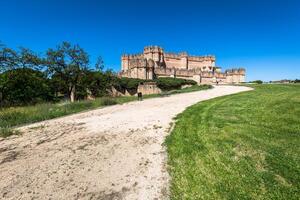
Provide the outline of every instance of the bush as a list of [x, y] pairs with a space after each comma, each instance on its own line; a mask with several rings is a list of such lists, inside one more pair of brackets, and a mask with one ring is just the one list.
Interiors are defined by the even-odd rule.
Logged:
[[52, 97], [49, 85], [48, 80], [45, 75], [45, 74], [40, 71], [35, 70], [27, 68], [16, 69], [7, 71], [0, 75], [0, 94], [1, 106], [21, 105], [38, 103], [39, 102], [52, 100], [53, 96]]
[[139, 84], [148, 81], [146, 80], [131, 78], [121, 77], [123, 78], [116, 78], [113, 84], [113, 85], [117, 90], [122, 92], [124, 93], [126, 89], [129, 93], [136, 93], [137, 89]]
[[181, 86], [186, 85], [194, 85], [198, 84], [194, 81], [192, 80], [190, 80], [175, 78], [168, 77], [158, 78], [154, 80], [144, 80], [140, 79], [128, 78], [122, 77], [124, 78], [117, 78], [114, 82], [113, 86], [119, 91], [123, 92], [124, 93], [126, 89], [129, 93], [135, 93], [137, 89], [139, 84], [145, 82], [149, 82], [153, 81], [156, 82], [158, 87], [164, 91], [174, 90], [179, 89], [181, 89]]
[[94, 97], [102, 97], [108, 95], [108, 89], [110, 89], [113, 83], [116, 78], [118, 79], [112, 71], [108, 70], [109, 71], [94, 71], [88, 72], [86, 76], [82, 82], [84, 82], [80, 84], [82, 85], [89, 89], [91, 93]]
[[157, 84], [158, 87], [164, 91], [172, 90], [181, 89], [181, 86], [186, 85], [195, 85], [198, 83], [194, 82], [196, 81], [183, 79], [167, 77], [165, 78], [159, 78], [155, 80]]
[[251, 83], [262, 84], [264, 82], [260, 80], [254, 80], [256, 81], [252, 81]]

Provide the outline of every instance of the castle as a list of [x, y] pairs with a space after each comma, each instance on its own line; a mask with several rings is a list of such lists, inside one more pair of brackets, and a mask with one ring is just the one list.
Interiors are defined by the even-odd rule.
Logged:
[[161, 47], [155, 46], [149, 46], [145, 47], [143, 53], [131, 55], [122, 55], [121, 59], [122, 67], [122, 71], [118, 74], [122, 77], [135, 78], [150, 80], [158, 77], [173, 77], [186, 79], [190, 79], [195, 81], [199, 84], [213, 84], [217, 83], [222, 84], [233, 84], [245, 82], [245, 69], [242, 68], [226, 70], [225, 72], [221, 72], [221, 68], [214, 65], [216, 60], [215, 56], [193, 56], [189, 55], [185, 52], [177, 54], [171, 53], [166, 53]]

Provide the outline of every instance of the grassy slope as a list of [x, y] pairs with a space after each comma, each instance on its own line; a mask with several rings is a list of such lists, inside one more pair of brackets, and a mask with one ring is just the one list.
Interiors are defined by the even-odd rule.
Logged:
[[[64, 103], [52, 104], [50, 103], [38, 104], [34, 106], [16, 107], [6, 108], [0, 109], [0, 136], [4, 137], [8, 136], [12, 134], [16, 134], [18, 133], [10, 129], [11, 127], [45, 120], [67, 115], [101, 107], [109, 105], [117, 104], [121, 104], [126, 102], [133, 101], [137, 99], [134, 95], [129, 97], [105, 98], [99, 98], [93, 101], [83, 101], [72, 103]], [[180, 90], [176, 90], [170, 91], [170, 94], [189, 92], [197, 91], [210, 88], [207, 86], [192, 86], [191, 88], [187, 88]], [[156, 97], [162, 96], [158, 94], [156, 95], [146, 95], [143, 97], [144, 99]]]
[[300, 85], [257, 85], [253, 91], [222, 97], [197, 104], [189, 108], [177, 117], [177, 122], [173, 131], [166, 141], [169, 155], [170, 174], [172, 179], [171, 186], [171, 199], [300, 199]]

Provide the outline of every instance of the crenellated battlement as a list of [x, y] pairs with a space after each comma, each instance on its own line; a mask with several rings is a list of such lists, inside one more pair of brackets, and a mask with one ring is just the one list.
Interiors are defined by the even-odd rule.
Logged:
[[158, 46], [148, 46], [144, 47], [144, 54], [151, 53], [163, 53], [163, 48], [162, 48]]
[[215, 56], [211, 55], [206, 55], [208, 56], [189, 56], [188, 59], [192, 61], [210, 61], [215, 62], [216, 58], [215, 60]]
[[122, 55], [121, 59], [124, 60], [129, 59], [127, 60], [134, 59], [143, 59], [144, 58], [143, 54], [126, 54]]
[[234, 75], [232, 74], [245, 75], [245, 69], [243, 68], [231, 68], [233, 69], [228, 69], [224, 72], [227, 74]]
[[182, 57], [178, 54], [174, 53], [164, 53], [165, 58], [170, 58], [179, 59]]
[[215, 56], [211, 55], [203, 56], [198, 56], [188, 55], [187, 52], [183, 52], [179, 53], [164, 53], [165, 58], [170, 58], [179, 59], [183, 57], [187, 57], [189, 59], [187, 60], [194, 61], [213, 61], [214, 63], [215, 59], [216, 61]]

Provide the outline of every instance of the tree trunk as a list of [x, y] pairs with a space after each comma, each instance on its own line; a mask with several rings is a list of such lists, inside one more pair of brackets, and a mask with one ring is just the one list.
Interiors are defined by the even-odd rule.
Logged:
[[3, 102], [2, 104], [3, 96], [2, 91], [0, 91], [0, 107], [2, 107], [2, 106]]
[[76, 88], [75, 90], [75, 85], [73, 85], [72, 87], [71, 85], [70, 96], [70, 101], [73, 102], [75, 101], [75, 94]]

